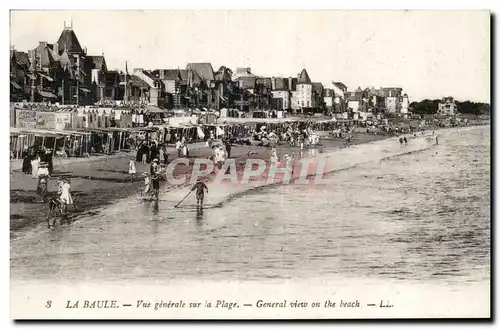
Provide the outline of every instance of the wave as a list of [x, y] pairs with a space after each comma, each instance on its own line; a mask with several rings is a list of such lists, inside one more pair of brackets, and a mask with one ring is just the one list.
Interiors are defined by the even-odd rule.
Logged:
[[[366, 164], [374, 162], [374, 160], [377, 162], [387, 161], [387, 160], [422, 152], [431, 148], [436, 145], [427, 140], [428, 144], [418, 149], [407, 149], [407, 151], [403, 151], [378, 158], [360, 162], [341, 168], [333, 169], [320, 174], [329, 177], [342, 172], [356, 169]], [[282, 182], [264, 183], [261, 185], [254, 187], [250, 187], [243, 191], [232, 193], [224, 198], [222, 201], [215, 203], [214, 208], [220, 208], [237, 199], [250, 195], [265, 193], [272, 189], [280, 187], [284, 185], [293, 185], [293, 182], [299, 178], [297, 177], [290, 179], [290, 184]], [[380, 144], [387, 143], [387, 140], [382, 140], [365, 144], [361, 144], [356, 146], [365, 147], [370, 146], [370, 144], [374, 144], [380, 142]], [[317, 158], [322, 155], [331, 156], [346, 149], [341, 149], [333, 152], [317, 154], [319, 155], [314, 158]], [[307, 180], [315, 178], [319, 173], [313, 173], [305, 176]], [[374, 152], [379, 152], [379, 154], [383, 154], [386, 149], [382, 149]], [[416, 138], [429, 137], [427, 136], [420, 136]], [[339, 156], [350, 156], [348, 154]]]

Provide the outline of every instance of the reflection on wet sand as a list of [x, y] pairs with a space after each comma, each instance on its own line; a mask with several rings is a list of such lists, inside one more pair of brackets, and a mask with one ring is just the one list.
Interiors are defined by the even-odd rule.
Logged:
[[[277, 185], [246, 192], [222, 202], [216, 189], [211, 188], [203, 210], [197, 209], [194, 195], [177, 208], [172, 207], [186, 195], [186, 190], [163, 193], [158, 203], [129, 199], [104, 209], [100, 215], [49, 231], [40, 231], [12, 241], [11, 266], [13, 278], [45, 279], [48, 273], [68, 280], [117, 280], [193, 278], [247, 280], [324, 277], [385, 279], [390, 278], [415, 282], [437, 280], [441, 282], [461, 284], [464, 280], [481, 281], [489, 278], [490, 218], [490, 188], [489, 127], [480, 127], [440, 137], [440, 145], [420, 151], [381, 160], [385, 154], [379, 144], [351, 147], [340, 157], [333, 155], [334, 161], [343, 163], [347, 169], [336, 171], [327, 176], [326, 185], [288, 186]], [[355, 162], [351, 157], [363, 153], [363, 163]], [[374, 161], [367, 162], [374, 151]]]

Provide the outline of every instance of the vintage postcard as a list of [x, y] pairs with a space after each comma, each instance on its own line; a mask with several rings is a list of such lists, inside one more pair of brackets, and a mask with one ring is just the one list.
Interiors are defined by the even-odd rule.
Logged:
[[10, 11], [10, 294], [12, 319], [332, 319], [490, 318], [491, 224], [490, 11], [188, 10], [112, 11]]

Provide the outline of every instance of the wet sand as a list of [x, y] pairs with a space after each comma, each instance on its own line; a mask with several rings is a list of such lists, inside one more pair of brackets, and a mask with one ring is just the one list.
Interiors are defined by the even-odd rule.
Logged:
[[[57, 176], [71, 177], [71, 190], [76, 209], [70, 209], [69, 221], [72, 222], [82, 215], [89, 216], [96, 214], [99, 208], [115, 203], [119, 199], [126, 198], [139, 193], [143, 188], [142, 172], [149, 172], [149, 164], [136, 163], [137, 173], [135, 179], [131, 180], [127, 170], [130, 157], [135, 156], [135, 152], [130, 152], [129, 156], [114, 157], [96, 162], [79, 162], [55, 167], [53, 178], [48, 183], [49, 196], [55, 194], [57, 190]], [[47, 204], [42, 203], [41, 199], [36, 193], [37, 180], [19, 170], [15, 170], [10, 173], [10, 227], [11, 237], [16, 237], [26, 229], [46, 224]], [[231, 158], [235, 160], [238, 171], [242, 169], [248, 157], [248, 151], [252, 152], [250, 158], [268, 160], [270, 148], [258, 146], [233, 146], [231, 152]], [[190, 166], [175, 166], [174, 176], [185, 175], [191, 172], [193, 162], [195, 158], [207, 158], [213, 153], [207, 146], [190, 151]], [[328, 137], [321, 139], [321, 144], [313, 147], [317, 150], [327, 150], [345, 148], [344, 139]], [[355, 145], [390, 137], [384, 134], [373, 134], [357, 133], [351, 144]], [[281, 160], [284, 154], [292, 155], [301, 152], [299, 148], [282, 143], [275, 147]], [[160, 190], [169, 191], [186, 185], [173, 185], [168, 182], [161, 182]], [[169, 149], [169, 161], [176, 159], [175, 150]]]

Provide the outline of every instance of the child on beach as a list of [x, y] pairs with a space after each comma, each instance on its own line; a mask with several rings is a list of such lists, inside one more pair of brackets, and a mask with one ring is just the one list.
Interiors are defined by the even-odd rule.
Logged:
[[277, 153], [275, 148], [273, 147], [271, 151], [271, 153], [270, 160], [271, 164], [276, 164], [278, 162], [278, 158]]
[[49, 176], [47, 175], [40, 175], [38, 181], [37, 190], [37, 194], [42, 198], [42, 202], [45, 203], [46, 203], [47, 199], [48, 187], [47, 189], [48, 184], [48, 180]]
[[67, 206], [69, 205], [73, 205], [73, 209], [75, 208], [70, 191], [71, 186], [70, 183], [70, 179], [68, 178], [63, 178], [60, 183], [59, 189], [60, 197], [60, 202], [62, 203], [65, 215], [67, 212]]
[[129, 177], [131, 181], [134, 180], [136, 172], [135, 161], [134, 162], [134, 157], [132, 157], [129, 162]]
[[176, 147], [175, 145], [177, 152], [178, 158], [182, 157], [181, 156], [182, 146], [183, 146], [181, 141], [179, 139], [176, 143]]
[[208, 188], [201, 178], [199, 178], [195, 185], [192, 187], [191, 191], [192, 191], [196, 190], [197, 208], [203, 208], [203, 205], [205, 192], [208, 193]]

